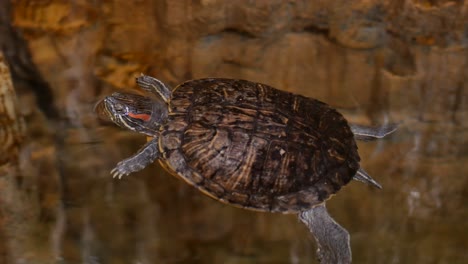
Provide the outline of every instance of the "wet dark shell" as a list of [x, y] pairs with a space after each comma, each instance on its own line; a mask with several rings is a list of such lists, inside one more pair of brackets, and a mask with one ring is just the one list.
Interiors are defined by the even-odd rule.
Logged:
[[185, 82], [174, 89], [170, 105], [170, 113], [167, 122], [161, 128], [160, 149], [163, 154], [162, 164], [170, 171], [215, 199], [244, 208], [263, 211], [293, 213], [307, 209], [323, 202], [351, 180], [359, 167], [359, 157], [353, 134], [343, 116], [326, 104], [316, 100], [275, 89], [266, 85], [242, 80], [222, 79], [201, 79]]

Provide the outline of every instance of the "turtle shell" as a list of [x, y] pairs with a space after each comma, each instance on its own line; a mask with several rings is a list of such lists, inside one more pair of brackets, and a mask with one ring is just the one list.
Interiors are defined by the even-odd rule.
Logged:
[[353, 134], [347, 122], [341, 114], [324, 103], [317, 100], [278, 90], [267, 85], [241, 80], [215, 78], [187, 81], [174, 89], [169, 105], [170, 110], [167, 122], [161, 128], [159, 144], [162, 155], [161, 164], [167, 169], [208, 195], [223, 202], [248, 209], [288, 213], [294, 213], [308, 209], [323, 202], [351, 180], [359, 167], [359, 157]]

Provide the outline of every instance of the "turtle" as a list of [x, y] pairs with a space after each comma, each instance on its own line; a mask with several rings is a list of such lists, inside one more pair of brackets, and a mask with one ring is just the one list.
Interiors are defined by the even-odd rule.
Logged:
[[[302, 221], [308, 225], [318, 244], [321, 258], [325, 263], [333, 257], [345, 263], [352, 261], [348, 233], [328, 215], [325, 205], [326, 200], [352, 180], [364, 182], [377, 188], [383, 187], [359, 166], [360, 158], [355, 140], [369, 140], [382, 138], [396, 130], [396, 125], [392, 124], [376, 127], [349, 124], [342, 114], [325, 103], [315, 99], [277, 89], [265, 84], [239, 79], [217, 78], [205, 78], [186, 81], [173, 89], [158, 79], [143, 74], [135, 79], [143, 94], [120, 92], [114, 92], [97, 103], [94, 110], [100, 118], [109, 120], [123, 128], [146, 135], [151, 138], [136, 154], [118, 163], [111, 173], [114, 177], [119, 178], [141, 170], [156, 160], [168, 171], [212, 198], [227, 204], [246, 209], [265, 212], [296, 213]], [[326, 256], [328, 250], [331, 256]]]

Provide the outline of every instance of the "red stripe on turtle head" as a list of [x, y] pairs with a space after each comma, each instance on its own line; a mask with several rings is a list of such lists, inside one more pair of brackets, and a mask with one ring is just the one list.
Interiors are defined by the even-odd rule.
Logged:
[[145, 121], [149, 121], [151, 118], [152, 117], [148, 114], [140, 114], [128, 113], [128, 117], [129, 116], [133, 118], [138, 119]]

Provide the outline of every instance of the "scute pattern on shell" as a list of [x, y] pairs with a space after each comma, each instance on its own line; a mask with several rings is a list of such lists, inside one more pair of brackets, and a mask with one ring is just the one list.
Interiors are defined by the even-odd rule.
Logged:
[[353, 135], [344, 117], [335, 110], [320, 101], [278, 90], [265, 85], [242, 80], [222, 79], [201, 79], [183, 83], [174, 90], [170, 104], [171, 111], [166, 124], [161, 127], [160, 147], [163, 154], [162, 164], [168, 169], [213, 198], [248, 209], [292, 213], [301, 211], [321, 203], [349, 182], [359, 168], [359, 157]]

